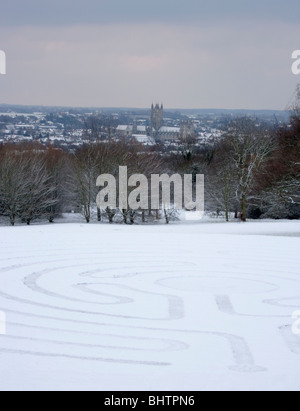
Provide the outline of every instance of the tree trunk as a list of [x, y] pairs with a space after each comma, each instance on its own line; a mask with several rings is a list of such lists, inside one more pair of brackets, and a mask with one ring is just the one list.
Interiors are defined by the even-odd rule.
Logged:
[[226, 218], [226, 222], [229, 222], [229, 210], [227, 205], [226, 207], [226, 212], [225, 210]]
[[130, 223], [133, 224], [134, 224], [135, 211], [134, 213], [134, 211], [130, 213]]
[[165, 220], [166, 220], [166, 224], [169, 224], [170, 221], [169, 216], [167, 210], [164, 210]]
[[15, 215], [14, 214], [10, 216], [10, 222], [11, 226], [15, 226]]
[[246, 216], [247, 208], [247, 202], [246, 195], [243, 195], [241, 201], [241, 220], [242, 222], [246, 222], [247, 220], [247, 214]]

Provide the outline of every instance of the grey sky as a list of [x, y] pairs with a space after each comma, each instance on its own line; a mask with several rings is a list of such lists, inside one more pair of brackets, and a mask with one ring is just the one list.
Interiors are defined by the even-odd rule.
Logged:
[[293, 50], [300, 49], [300, 0], [154, 0], [150, 1], [138, 0], [42, 0], [0, 0], [0, 48], [7, 53], [7, 76], [0, 76], [0, 103], [85, 106], [119, 106], [146, 107], [153, 101], [163, 101], [167, 107], [190, 107], [243, 108], [284, 108], [300, 77], [291, 73], [291, 55]]
[[299, 18], [300, 8], [298, 0], [222, 0], [118, 0], [43, 0], [1, 0], [1, 9], [0, 22], [1, 26], [8, 25], [60, 25], [84, 23], [90, 24], [95, 23], [136, 22], [153, 22], [196, 21], [203, 24], [207, 19], [242, 18], [268, 19], [292, 22], [297, 22]]

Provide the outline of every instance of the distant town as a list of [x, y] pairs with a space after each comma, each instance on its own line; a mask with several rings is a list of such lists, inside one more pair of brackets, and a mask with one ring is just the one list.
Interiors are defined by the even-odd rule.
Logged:
[[0, 105], [0, 143], [15, 143], [35, 141], [45, 144], [70, 150], [75, 149], [89, 141], [93, 140], [106, 142], [111, 140], [116, 141], [123, 139], [134, 140], [146, 146], [169, 148], [179, 147], [188, 141], [193, 140], [193, 144], [201, 146], [213, 145], [223, 134], [229, 119], [239, 116], [249, 116], [257, 118], [257, 122], [264, 122], [271, 126], [286, 123], [289, 114], [283, 111], [219, 110], [167, 110], [162, 103], [149, 105], [149, 109], [124, 109], [120, 108], [104, 109], [16, 106]]

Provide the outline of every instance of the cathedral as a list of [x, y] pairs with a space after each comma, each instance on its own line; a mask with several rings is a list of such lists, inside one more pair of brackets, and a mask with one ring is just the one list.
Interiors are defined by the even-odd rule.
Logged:
[[161, 140], [176, 140], [178, 139], [185, 140], [191, 137], [194, 137], [195, 133], [194, 126], [192, 122], [188, 120], [182, 121], [180, 127], [167, 127], [163, 125], [164, 112], [164, 108], [162, 104], [161, 105], [157, 104], [154, 106], [152, 103], [151, 110], [151, 127], [150, 129], [151, 133], [151, 137]]
[[186, 140], [191, 137], [195, 136], [194, 124], [189, 120], [182, 120], [180, 127], [176, 127], [164, 126], [164, 108], [163, 104], [152, 104], [150, 118], [150, 126], [142, 125], [138, 125], [135, 120], [133, 125], [119, 125], [116, 130], [118, 137], [134, 138], [138, 141], [148, 141], [149, 144], [155, 144], [155, 141], [176, 140]]
[[151, 112], [151, 128], [156, 132], [160, 131], [159, 130], [163, 125], [163, 105], [159, 106], [159, 104], [156, 104], [155, 107], [152, 103]]

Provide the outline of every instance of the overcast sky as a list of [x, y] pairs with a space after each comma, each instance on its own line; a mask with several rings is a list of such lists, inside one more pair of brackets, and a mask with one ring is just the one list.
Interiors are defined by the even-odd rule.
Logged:
[[86, 0], [0, 0], [0, 49], [5, 51], [7, 56], [7, 75], [0, 75], [0, 103], [42, 105], [113, 107], [147, 107], [153, 102], [162, 102], [168, 108], [236, 108], [259, 109], [284, 109], [300, 77], [293, 75], [291, 70], [293, 50], [300, 49], [300, 0]]

